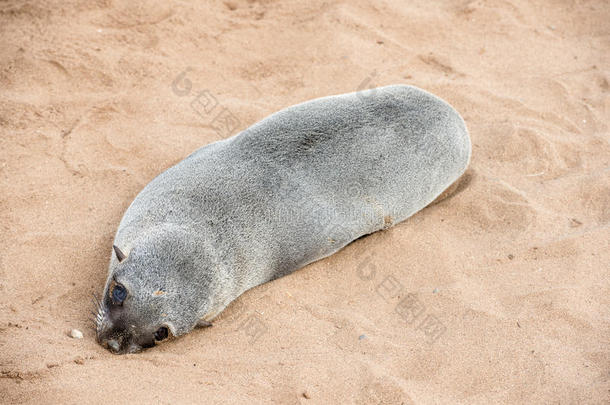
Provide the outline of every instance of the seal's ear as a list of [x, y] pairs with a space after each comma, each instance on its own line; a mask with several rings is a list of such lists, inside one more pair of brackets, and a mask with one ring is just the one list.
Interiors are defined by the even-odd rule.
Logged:
[[118, 262], [122, 262], [125, 258], [126, 257], [124, 253], [115, 245], [113, 245], [113, 248], [117, 258], [120, 261]]
[[211, 327], [212, 325], [213, 324], [209, 322], [202, 319], [201, 319], [197, 322], [196, 327]]

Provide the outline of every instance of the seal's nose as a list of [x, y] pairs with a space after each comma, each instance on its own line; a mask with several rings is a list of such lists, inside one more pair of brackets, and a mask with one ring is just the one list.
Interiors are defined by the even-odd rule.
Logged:
[[112, 339], [110, 340], [108, 340], [107, 343], [108, 347], [112, 352], [117, 353], [120, 351], [120, 346], [118, 342], [116, 340]]

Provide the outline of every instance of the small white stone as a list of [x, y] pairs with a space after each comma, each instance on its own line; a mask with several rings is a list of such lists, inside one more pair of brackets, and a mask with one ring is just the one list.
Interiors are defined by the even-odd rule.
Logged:
[[70, 332], [70, 336], [73, 338], [77, 339], [81, 339], [83, 338], [83, 334], [80, 330], [76, 329], [72, 329]]

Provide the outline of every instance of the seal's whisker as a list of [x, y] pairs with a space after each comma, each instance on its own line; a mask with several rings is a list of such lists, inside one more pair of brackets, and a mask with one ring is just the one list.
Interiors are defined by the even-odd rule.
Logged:
[[95, 306], [91, 313], [94, 318], [92, 319], [96, 332], [104, 328], [105, 324], [106, 315], [106, 311], [98, 295], [92, 292], [92, 304]]
[[97, 303], [93, 301], [94, 307], [91, 311], [91, 313], [95, 316], [97, 316], [98, 315], [100, 311], [100, 307]]
[[92, 293], [92, 301], [97, 308], [99, 308], [101, 307], [101, 303], [99, 298], [98, 297], [95, 293]]

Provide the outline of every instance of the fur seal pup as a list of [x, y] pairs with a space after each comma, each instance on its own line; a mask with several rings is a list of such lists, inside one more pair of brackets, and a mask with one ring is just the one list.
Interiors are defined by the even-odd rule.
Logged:
[[432, 202], [465, 171], [470, 159], [471, 145], [464, 121], [450, 105], [433, 95], [412, 86], [395, 85], [365, 91], [317, 99], [290, 107], [271, 115], [235, 136], [201, 148], [151, 181], [137, 196], [124, 214], [115, 237], [107, 282], [97, 309], [97, 341], [115, 353], [136, 352], [168, 337], [183, 335], [197, 326], [207, 326], [228, 304], [250, 288], [290, 273], [310, 263], [331, 255], [357, 238], [403, 221]]

